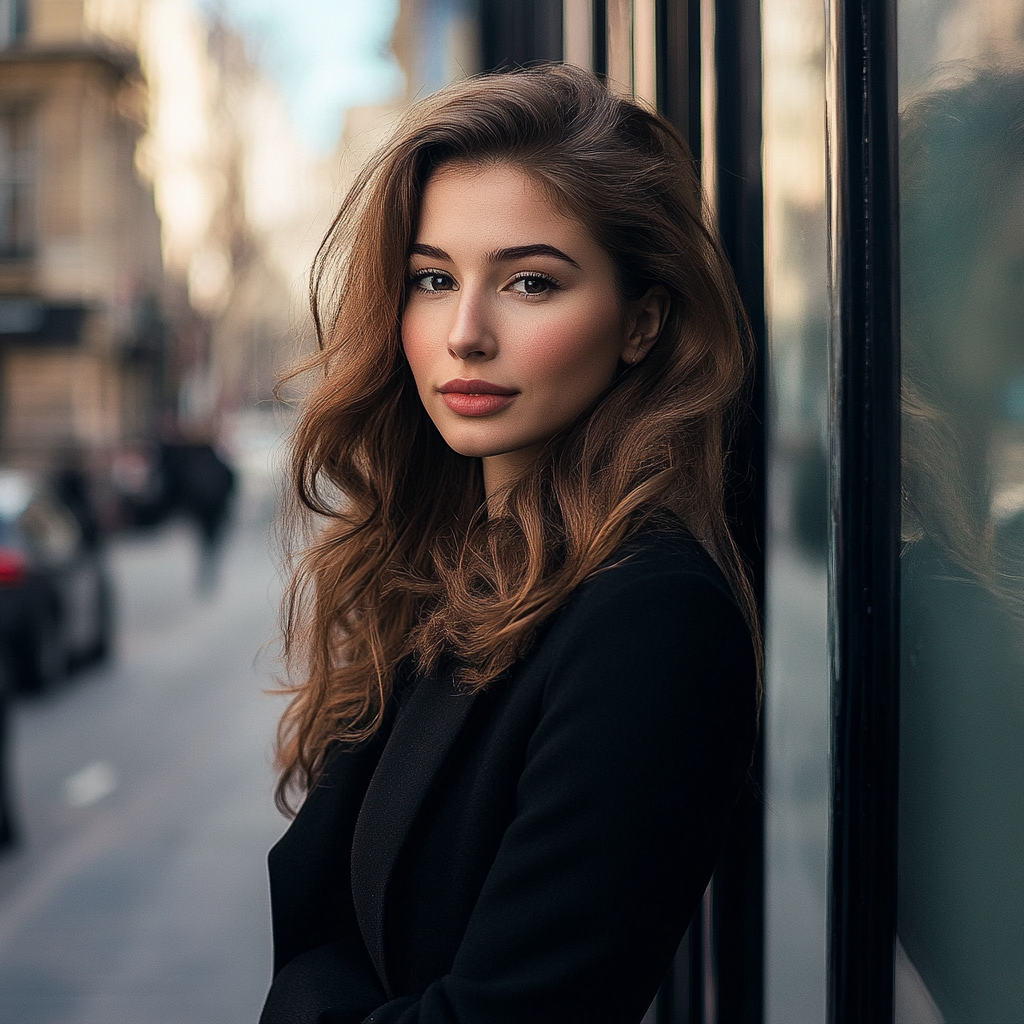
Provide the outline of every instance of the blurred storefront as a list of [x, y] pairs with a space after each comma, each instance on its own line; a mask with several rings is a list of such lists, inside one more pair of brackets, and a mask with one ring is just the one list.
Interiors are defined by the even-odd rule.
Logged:
[[1024, 3], [1019, 0], [740, 0], [481, 0], [476, 28], [481, 69], [495, 69], [538, 60], [570, 60], [606, 76], [610, 86], [658, 106], [690, 141], [760, 343], [754, 415], [736, 441], [734, 514], [763, 591], [768, 653], [759, 798], [749, 802], [647, 1024], [970, 1024], [1024, 1022], [1024, 526]]

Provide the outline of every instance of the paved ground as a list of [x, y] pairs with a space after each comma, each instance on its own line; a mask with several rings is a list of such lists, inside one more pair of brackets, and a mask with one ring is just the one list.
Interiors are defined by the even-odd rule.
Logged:
[[763, 717], [766, 731], [766, 857], [765, 1024], [824, 1024], [826, 1007], [826, 882], [827, 866], [829, 705], [827, 635], [827, 583], [824, 563], [814, 562], [789, 547], [778, 545], [771, 551], [768, 562], [766, 698]]
[[112, 553], [118, 587], [121, 632], [118, 654], [111, 665], [76, 676], [58, 691], [18, 707], [14, 723], [15, 784], [24, 839], [20, 850], [0, 861], [0, 1020], [7, 1024], [240, 1024], [255, 1021], [269, 977], [270, 941], [264, 854], [286, 824], [272, 807], [269, 748], [280, 701], [260, 692], [271, 683], [273, 652], [259, 650], [274, 634], [278, 586], [266, 536], [266, 515], [249, 505], [227, 546], [218, 588], [205, 599], [195, 595], [196, 555], [194, 537], [181, 526], [117, 542]]

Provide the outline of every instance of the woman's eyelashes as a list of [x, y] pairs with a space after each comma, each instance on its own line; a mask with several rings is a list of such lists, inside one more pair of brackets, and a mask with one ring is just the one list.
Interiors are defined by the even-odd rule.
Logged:
[[[501, 290], [510, 292], [526, 297], [541, 297], [546, 294], [561, 289], [561, 284], [549, 274], [533, 271], [523, 271], [516, 274]], [[452, 275], [436, 269], [427, 268], [410, 273], [409, 285], [422, 293], [433, 294], [459, 290], [459, 284]]]
[[409, 284], [428, 294], [455, 290], [459, 287], [452, 276], [441, 271], [432, 269], [425, 269], [411, 273]]
[[514, 276], [506, 289], [528, 296], [540, 296], [560, 288], [559, 282], [549, 275], [535, 272], [522, 272]]

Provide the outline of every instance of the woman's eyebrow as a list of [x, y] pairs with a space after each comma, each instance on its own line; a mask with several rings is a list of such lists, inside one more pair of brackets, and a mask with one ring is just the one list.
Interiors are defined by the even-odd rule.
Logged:
[[419, 255], [449, 262], [453, 262], [450, 256], [443, 250], [437, 247], [420, 243], [414, 243], [410, 249], [410, 255]]
[[534, 244], [505, 248], [492, 252], [487, 255], [488, 262], [497, 263], [544, 255], [553, 257], [561, 260], [580, 270], [579, 264], [567, 254], [553, 246], [544, 243]]
[[[567, 254], [555, 247], [545, 243], [533, 244], [503, 248], [488, 253], [486, 258], [489, 263], [497, 263], [538, 256], [549, 256], [563, 261], [578, 269], [581, 269], [578, 263]], [[441, 248], [423, 243], [414, 243], [410, 249], [410, 255], [418, 255], [449, 262], [453, 262], [452, 258]]]

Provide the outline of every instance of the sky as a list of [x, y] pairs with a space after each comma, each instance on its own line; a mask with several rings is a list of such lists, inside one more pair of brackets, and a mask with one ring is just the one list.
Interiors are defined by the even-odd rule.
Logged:
[[221, 9], [228, 20], [251, 38], [255, 60], [279, 86], [289, 107], [297, 131], [316, 151], [327, 152], [333, 147], [341, 131], [344, 110], [350, 106], [382, 101], [400, 90], [401, 73], [387, 46], [398, 9], [398, 0], [199, 0], [200, 6], [207, 10]]

